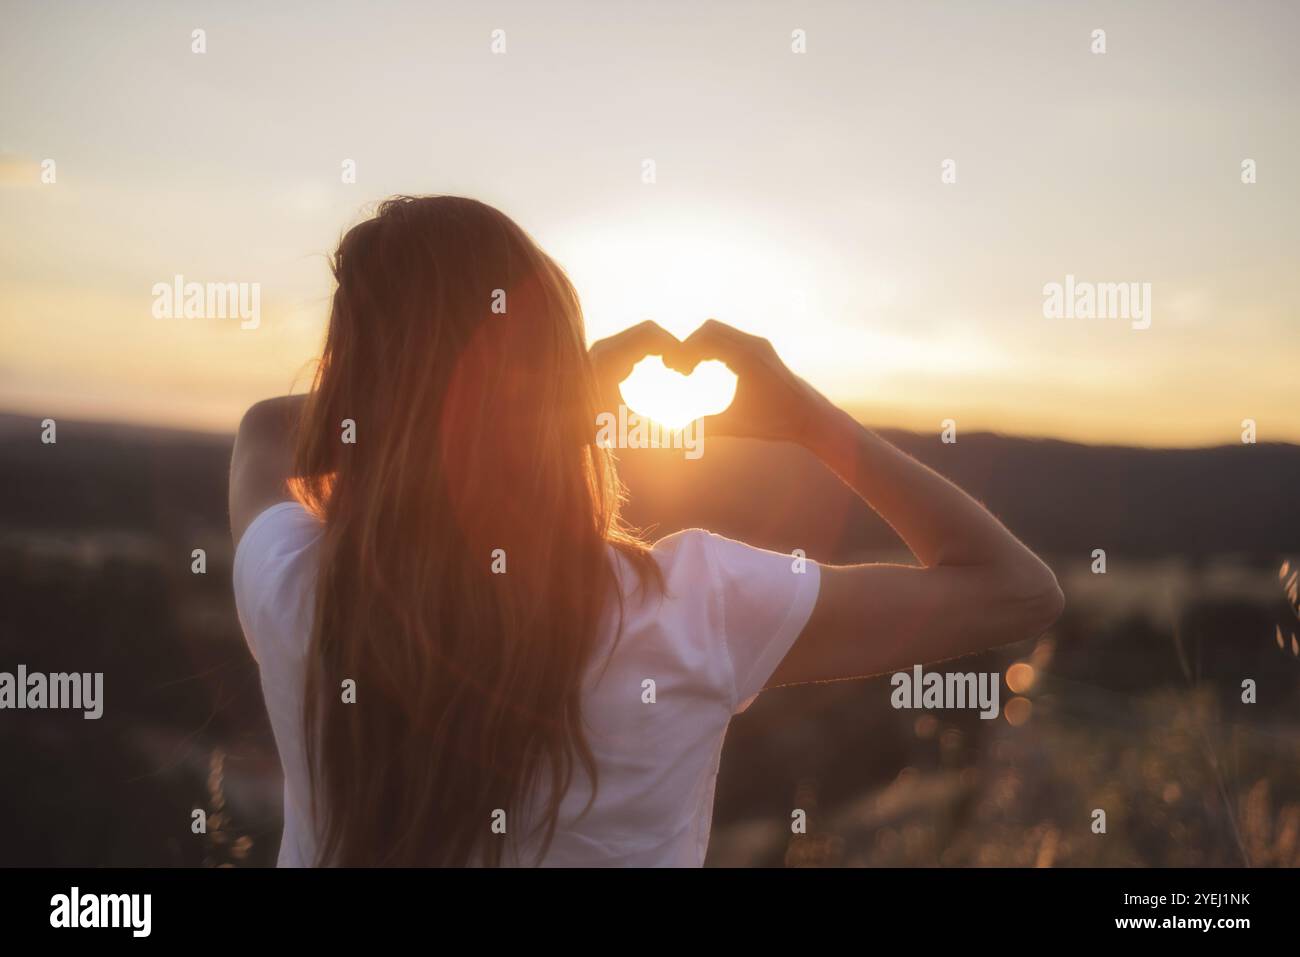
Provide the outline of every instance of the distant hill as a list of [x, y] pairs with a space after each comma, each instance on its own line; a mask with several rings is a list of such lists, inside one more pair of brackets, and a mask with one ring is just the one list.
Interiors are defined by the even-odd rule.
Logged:
[[[1270, 558], [1300, 549], [1300, 445], [1270, 444], [1179, 450], [1084, 445], [1052, 440], [1032, 440], [985, 433], [962, 435], [955, 444], [943, 445], [938, 438], [883, 429], [880, 433], [981, 500], [1032, 547], [1046, 552], [1086, 555], [1099, 546], [1111, 553], [1148, 557], [1173, 554], [1191, 557], [1230, 553]], [[836, 557], [895, 544], [893, 534], [816, 460], [802, 449], [747, 440], [706, 439], [706, 454], [692, 462], [671, 451], [623, 452], [621, 473], [632, 491], [630, 517], [640, 522], [659, 521], [667, 528], [693, 524], [781, 549], [803, 546], [810, 554]]]
[[[1270, 444], [1177, 450], [1090, 446], [1058, 441], [1021, 439], [986, 433], [962, 435], [955, 445], [942, 445], [938, 437], [886, 431], [884, 435], [982, 500], [1031, 546], [1053, 554], [1085, 555], [1101, 546], [1111, 555], [1196, 557], [1227, 552], [1266, 559], [1300, 551], [1300, 445]], [[37, 419], [0, 414], [0, 526], [12, 530], [136, 530], [184, 538], [223, 526], [230, 437], [126, 426], [60, 421], [57, 445], [42, 445]], [[736, 439], [706, 438], [705, 455], [694, 461], [673, 450], [621, 451], [619, 469], [630, 490], [628, 518], [661, 534], [696, 525], [781, 550], [799, 547], [822, 560], [836, 560], [894, 546], [893, 534], [808, 453], [792, 446]]]

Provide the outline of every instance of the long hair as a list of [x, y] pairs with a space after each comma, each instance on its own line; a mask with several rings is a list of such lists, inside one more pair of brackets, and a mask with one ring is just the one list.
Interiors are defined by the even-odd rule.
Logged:
[[597, 767], [583, 730], [580, 695], [609, 596], [619, 594], [609, 547], [627, 555], [642, 582], [656, 573], [645, 546], [619, 521], [620, 488], [607, 451], [594, 444], [597, 397], [578, 297], [564, 273], [511, 219], [485, 204], [458, 197], [392, 197], [343, 237], [332, 264], [337, 283], [324, 350], [299, 429], [295, 494], [324, 523], [306, 682], [304, 729], [321, 865], [501, 865], [506, 839], [493, 831], [503, 810], [512, 841], [526, 820], [541, 855], [554, 837], [561, 802], [580, 764], [595, 789]]

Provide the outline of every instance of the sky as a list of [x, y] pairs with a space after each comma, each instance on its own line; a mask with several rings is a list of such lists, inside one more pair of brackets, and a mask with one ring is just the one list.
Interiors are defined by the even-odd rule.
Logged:
[[[1255, 419], [1260, 441], [1300, 441], [1295, 369], [1300, 365], [1300, 55], [1300, 3], [794, 3], [510, 3], [0, 2], [0, 410], [228, 431], [254, 400], [307, 386], [322, 339], [331, 287], [327, 259], [342, 233], [391, 193], [467, 194], [499, 207], [525, 227], [569, 272], [582, 298], [592, 340], [650, 317], [681, 337], [710, 316], [769, 338], [796, 372], [870, 424], [938, 432], [945, 418], [971, 429], [1103, 443], [1194, 446], [1240, 442], [1242, 419]], [[258, 283], [261, 321], [254, 330], [231, 318], [157, 318], [153, 288], [179, 274], [188, 281]], [[1046, 318], [1044, 286], [1075, 281], [1150, 283], [1150, 328], [1119, 318]], [[1249, 158], [1256, 182], [1241, 182]]]

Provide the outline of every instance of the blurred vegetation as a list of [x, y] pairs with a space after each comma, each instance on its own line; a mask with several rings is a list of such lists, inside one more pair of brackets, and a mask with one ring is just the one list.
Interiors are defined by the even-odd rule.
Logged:
[[[1294, 866], [1300, 862], [1300, 668], [1295, 560], [1281, 564], [1300, 527], [1288, 517], [1243, 519], [1233, 553], [1215, 554], [1213, 536], [1187, 516], [1167, 512], [1144, 533], [1140, 523], [1162, 505], [1155, 485], [1143, 492], [1124, 458], [1083, 502], [1122, 502], [1107, 519], [1142, 549], [1113, 546], [1106, 575], [1093, 575], [1080, 557], [1106, 538], [1062, 503], [1064, 476], [1087, 474], [1087, 449], [1005, 440], [1016, 461], [1010, 470], [991, 441], [972, 444], [962, 480], [1050, 558], [1067, 594], [1067, 614], [1044, 638], [961, 660], [960, 670], [1004, 673], [1002, 716], [893, 710], [887, 678], [769, 691], [731, 725], [721, 764], [709, 864], [744, 866], [977, 865], [1014, 866]], [[105, 715], [94, 722], [75, 712], [7, 711], [0, 720], [0, 865], [126, 865], [229, 866], [274, 864], [281, 825], [281, 777], [255, 665], [244, 644], [234, 612], [224, 498], [229, 439], [60, 424], [59, 445], [45, 448], [0, 429], [0, 475], [13, 490], [0, 537], [0, 669], [104, 671]], [[656, 513], [661, 535], [691, 523], [782, 550], [797, 544], [822, 560], [871, 560], [872, 531], [851, 532], [859, 525], [800, 462], [747, 471], [753, 450], [731, 456], [720, 442], [700, 463], [625, 469], [643, 520]], [[1218, 487], [1233, 487], [1233, 516], [1256, 508], [1224, 464], [1247, 462], [1239, 449], [1212, 455]], [[1157, 460], [1195, 473], [1193, 452]], [[190, 573], [193, 548], [207, 550], [207, 574]], [[807, 812], [807, 834], [791, 834], [791, 812]], [[1293, 498], [1293, 463], [1273, 479]], [[1257, 683], [1257, 704], [1242, 703], [1242, 680]], [[192, 833], [193, 811], [207, 812], [208, 833]], [[1106, 810], [1106, 834], [1092, 833], [1093, 810]], [[1274, 447], [1273, 460], [1292, 463], [1295, 449]], [[800, 528], [811, 529], [807, 542], [788, 539]]]
[[[1269, 588], [1275, 570], [1226, 559], [1197, 569], [1172, 563], [1093, 578], [1086, 567], [1074, 568], [1062, 581], [1071, 605], [1056, 629], [1036, 641], [948, 664], [946, 669], [1001, 671], [1005, 676], [1003, 715], [992, 722], [953, 712], [895, 711], [888, 706], [888, 679], [770, 692], [733, 726], [726, 754], [751, 753], [747, 767], [724, 759], [710, 864], [810, 866], [1298, 866], [1300, 859], [1300, 662], [1290, 640], [1299, 616]], [[785, 822], [795, 806], [808, 810], [808, 834], [793, 835]], [[1256, 681], [1257, 704], [1242, 702], [1242, 681]], [[1106, 833], [1093, 833], [1093, 809], [1106, 811]], [[760, 792], [785, 798], [755, 801]]]

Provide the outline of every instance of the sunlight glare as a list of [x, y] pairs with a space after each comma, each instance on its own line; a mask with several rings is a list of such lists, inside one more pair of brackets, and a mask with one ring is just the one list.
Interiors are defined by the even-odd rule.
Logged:
[[738, 377], [723, 363], [715, 360], [700, 362], [688, 377], [666, 367], [661, 356], [648, 356], [636, 364], [628, 378], [620, 384], [620, 391], [624, 402], [632, 412], [655, 421], [672, 430], [681, 429], [697, 418], [725, 411], [733, 402]]

